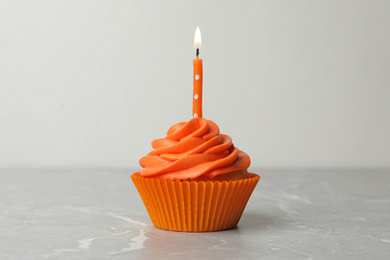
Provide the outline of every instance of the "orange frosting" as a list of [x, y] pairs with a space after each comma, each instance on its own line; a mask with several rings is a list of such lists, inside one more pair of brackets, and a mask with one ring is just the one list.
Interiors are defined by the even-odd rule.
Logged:
[[206, 177], [212, 179], [217, 176], [234, 172], [235, 171], [246, 171], [250, 164], [250, 159], [248, 155], [234, 147], [232, 140], [229, 136], [220, 133], [218, 126], [210, 120], [202, 118], [194, 118], [186, 122], [182, 122], [174, 125], [169, 129], [165, 138], [157, 139], [152, 142], [153, 149], [148, 155], [141, 158], [139, 162], [143, 168], [139, 173], [144, 177], [149, 177], [170, 180], [191, 180], [200, 177]]

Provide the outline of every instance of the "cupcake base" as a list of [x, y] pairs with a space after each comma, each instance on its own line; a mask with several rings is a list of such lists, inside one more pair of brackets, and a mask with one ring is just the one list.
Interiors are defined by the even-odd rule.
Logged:
[[249, 173], [247, 178], [238, 180], [222, 181], [182, 181], [160, 180], [142, 177], [138, 171], [130, 176], [135, 185], [142, 199], [150, 217], [154, 225], [159, 228], [172, 231], [193, 232], [220, 231], [219, 230], [231, 229], [237, 225], [248, 201], [254, 189], [260, 178], [257, 174]]

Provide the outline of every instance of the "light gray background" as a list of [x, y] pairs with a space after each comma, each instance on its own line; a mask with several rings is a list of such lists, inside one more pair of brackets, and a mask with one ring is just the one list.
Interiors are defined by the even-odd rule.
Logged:
[[201, 55], [204, 65], [204, 116], [220, 125], [221, 132], [232, 136], [235, 145], [250, 155], [254, 167], [390, 167], [390, 72], [390, 1], [127, 1], [0, 1], [0, 167], [113, 167], [124, 168], [137, 167], [139, 158], [151, 150], [150, 143], [153, 139], [165, 136], [166, 130], [177, 122], [191, 119], [193, 39], [195, 27], [200, 25], [203, 41]]

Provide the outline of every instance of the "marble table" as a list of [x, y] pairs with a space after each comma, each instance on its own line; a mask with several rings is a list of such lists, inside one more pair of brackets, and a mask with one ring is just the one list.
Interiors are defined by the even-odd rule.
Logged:
[[131, 170], [0, 170], [0, 259], [206, 259], [390, 259], [390, 170], [253, 170], [262, 176], [247, 206], [237, 228], [225, 231], [204, 233], [188, 233], [165, 231], [154, 227], [130, 178]]

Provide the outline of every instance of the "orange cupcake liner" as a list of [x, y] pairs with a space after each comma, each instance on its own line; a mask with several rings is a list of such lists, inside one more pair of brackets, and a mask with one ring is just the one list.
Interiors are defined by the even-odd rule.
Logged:
[[138, 171], [130, 176], [139, 193], [154, 225], [159, 228], [167, 230], [189, 232], [198, 232], [215, 231], [229, 229], [237, 226], [246, 205], [252, 193], [260, 178], [257, 174], [250, 173], [247, 178], [238, 180], [222, 181], [198, 181], [182, 181], [160, 180], [142, 177]]

